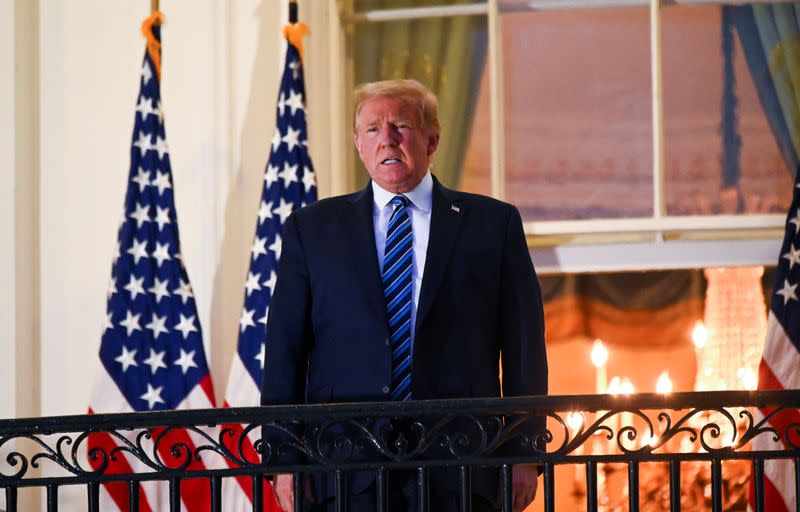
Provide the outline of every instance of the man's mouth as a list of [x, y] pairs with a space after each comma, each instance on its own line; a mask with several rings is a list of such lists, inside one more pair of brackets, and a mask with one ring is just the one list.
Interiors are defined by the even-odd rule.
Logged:
[[395, 164], [400, 163], [400, 160], [396, 158], [385, 158], [381, 163], [385, 165], [391, 165]]

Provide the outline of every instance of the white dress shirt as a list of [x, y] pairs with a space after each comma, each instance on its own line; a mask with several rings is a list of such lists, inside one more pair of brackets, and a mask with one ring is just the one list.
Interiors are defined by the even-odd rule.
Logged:
[[[418, 186], [412, 190], [403, 194], [410, 202], [407, 210], [410, 215], [412, 226], [412, 269], [413, 283], [411, 321], [412, 327], [416, 325], [417, 308], [425, 264], [430, 228], [433, 181], [429, 170]], [[373, 211], [373, 221], [378, 261], [382, 273], [387, 230], [393, 209], [390, 200], [397, 195], [382, 188], [372, 180], [374, 204]], [[415, 335], [415, 329], [411, 328], [411, 343], [412, 351]]]

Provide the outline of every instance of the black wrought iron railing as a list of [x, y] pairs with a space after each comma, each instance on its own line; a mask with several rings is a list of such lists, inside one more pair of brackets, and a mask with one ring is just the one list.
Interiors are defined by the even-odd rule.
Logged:
[[[65, 486], [85, 486], [89, 511], [99, 511], [100, 485], [123, 481], [130, 510], [139, 510], [140, 487], [151, 480], [168, 483], [170, 510], [180, 510], [180, 488], [189, 481], [207, 488], [212, 510], [222, 510], [223, 481], [238, 477], [255, 484], [252, 510], [260, 510], [264, 479], [277, 473], [329, 473], [335, 475], [338, 510], [347, 510], [346, 480], [353, 470], [375, 472], [379, 510], [386, 510], [386, 475], [397, 469], [416, 471], [419, 496], [428, 496], [430, 472], [442, 467], [454, 468], [458, 475], [463, 510], [470, 510], [471, 469], [481, 466], [499, 468], [503, 511], [511, 510], [511, 466], [518, 463], [540, 464], [544, 478], [538, 496], [547, 511], [566, 510], [556, 502], [556, 467], [572, 467], [569, 484], [579, 491], [586, 510], [612, 509], [620, 500], [622, 508], [637, 512], [645, 501], [658, 500], [671, 511], [701, 509], [718, 511], [737, 508], [732, 478], [741, 492], [742, 478], [752, 471], [757, 511], [764, 511], [764, 462], [782, 459], [792, 473], [796, 495], [800, 495], [800, 391], [771, 391], [767, 392], [703, 392], [622, 396], [594, 395], [267, 407], [51, 417], [0, 421], [0, 489], [5, 489], [5, 506], [10, 512], [18, 509], [18, 489], [28, 487], [46, 488], [47, 511], [57, 510], [59, 490]], [[547, 429], [532, 435], [525, 425], [546, 416]], [[711, 490], [694, 499], [709, 503], [692, 503], [690, 488], [700, 484]], [[140, 471], [114, 474], [122, 457]], [[301, 496], [300, 478], [295, 478], [296, 496]], [[427, 500], [421, 499], [419, 509], [427, 511]], [[118, 447], [105, 442], [92, 442], [101, 436]], [[724, 471], [735, 466], [739, 472]]]

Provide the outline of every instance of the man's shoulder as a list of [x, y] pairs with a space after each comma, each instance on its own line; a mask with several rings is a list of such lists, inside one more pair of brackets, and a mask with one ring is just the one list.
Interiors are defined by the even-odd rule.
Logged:
[[354, 193], [321, 199], [305, 206], [300, 209], [295, 211], [296, 216], [303, 218], [315, 218], [324, 217], [354, 202], [361, 192]]
[[486, 195], [458, 191], [460, 192], [456, 192], [457, 196], [466, 204], [472, 204], [488, 208], [507, 209], [514, 208], [511, 204]]
[[479, 212], [482, 214], [493, 214], [507, 217], [517, 210], [512, 204], [481, 194], [467, 192], [448, 190], [446, 188], [445, 197], [452, 200], [456, 207], [462, 207]]

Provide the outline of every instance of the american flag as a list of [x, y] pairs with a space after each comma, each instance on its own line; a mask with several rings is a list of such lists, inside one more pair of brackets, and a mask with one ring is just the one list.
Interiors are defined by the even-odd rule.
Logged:
[[[147, 47], [142, 66], [130, 155], [129, 179], [107, 295], [107, 310], [99, 353], [101, 368], [96, 382], [89, 413], [145, 411], [215, 407], [215, 401], [193, 292], [181, 256], [169, 151], [166, 141], [160, 91], [160, 13], [156, 13], [141, 24]], [[182, 482], [181, 497], [186, 511], [209, 510], [209, 489], [206, 480], [195, 479]], [[162, 484], [144, 483], [140, 493], [141, 510], [169, 510], [168, 495]], [[126, 483], [106, 485], [101, 495], [101, 510], [127, 510], [129, 501]], [[178, 462], [167, 448], [176, 442], [185, 442], [190, 448], [194, 448], [193, 435], [185, 430], [169, 433], [169, 442], [163, 443], [159, 453], [165, 463]], [[146, 467], [134, 459], [118, 456], [107, 472], [126, 473], [146, 471]], [[117, 442], [108, 434], [94, 434], [89, 441], [89, 447], [102, 447], [108, 454]], [[195, 460], [189, 468], [202, 469], [207, 464]]]
[[[292, 212], [316, 200], [317, 194], [314, 170], [307, 148], [307, 128], [305, 116], [305, 89], [301, 54], [291, 40], [287, 48], [276, 111], [277, 126], [271, 141], [270, 157], [264, 174], [264, 181], [251, 253], [250, 264], [245, 284], [243, 309], [239, 322], [239, 336], [237, 349], [230, 372], [225, 403], [225, 407], [259, 406], [263, 374], [268, 310], [276, 279], [276, 271], [281, 252], [281, 235], [283, 224]], [[237, 482], [226, 482], [223, 488], [227, 495], [239, 490], [242, 500], [240, 510], [248, 509], [252, 496], [252, 484], [249, 478], [240, 478]], [[227, 425], [235, 434], [229, 438], [231, 450], [236, 453], [236, 441], [240, 438], [242, 430], [240, 425]], [[267, 488], [264, 496], [266, 510], [278, 510], [271, 489]], [[254, 460], [253, 442], [259, 433], [257, 429], [244, 444], [250, 460]], [[231, 488], [238, 484], [241, 490]]]
[[[784, 239], [777, 267], [768, 321], [764, 352], [760, 363], [758, 390], [800, 389], [800, 302], [797, 288], [800, 281], [800, 168], [795, 175], [793, 198], [787, 217]], [[795, 484], [794, 463], [789, 459], [765, 461], [765, 477], [764, 486], [765, 510], [772, 512], [795, 510], [797, 497]], [[786, 433], [790, 424], [800, 424], [800, 413], [796, 409], [783, 411], [770, 419], [769, 424], [781, 433]], [[753, 450], [767, 450], [776, 448], [771, 436], [758, 436], [753, 443]], [[761, 422], [773, 409], [756, 410], [756, 420]], [[756, 509], [751, 485], [750, 510]], [[781, 438], [782, 449], [790, 449], [785, 438]]]

